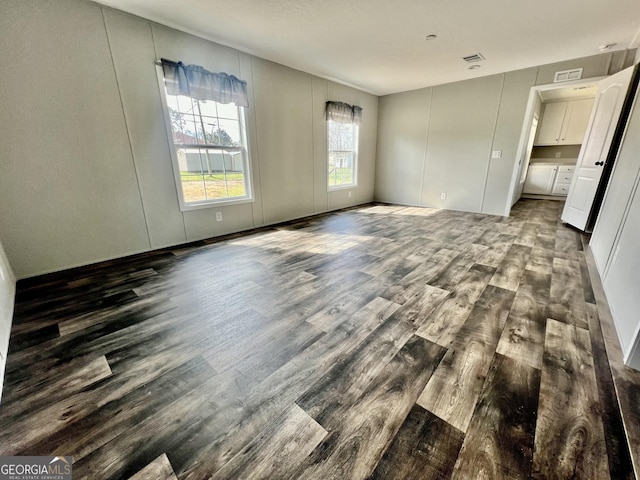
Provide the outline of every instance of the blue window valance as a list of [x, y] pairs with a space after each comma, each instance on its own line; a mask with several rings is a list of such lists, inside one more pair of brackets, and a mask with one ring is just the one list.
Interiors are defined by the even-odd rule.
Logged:
[[247, 82], [222, 72], [217, 73], [211, 72], [198, 65], [186, 65], [181, 62], [176, 62], [161, 58], [161, 64], [163, 71], [165, 84], [168, 95], [184, 95], [199, 100], [210, 100], [225, 104], [233, 103], [237, 106], [248, 107]]
[[362, 108], [358, 106], [353, 106], [343, 102], [327, 101], [326, 103], [325, 116], [327, 121], [330, 120], [337, 123], [348, 123], [360, 125], [362, 120]]

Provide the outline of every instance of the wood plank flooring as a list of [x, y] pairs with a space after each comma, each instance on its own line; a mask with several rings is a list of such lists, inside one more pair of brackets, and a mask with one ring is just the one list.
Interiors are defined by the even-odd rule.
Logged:
[[121, 259], [19, 282], [0, 416], [0, 455], [72, 455], [75, 479], [570, 479], [632, 479], [640, 461], [640, 373], [624, 368], [600, 286], [595, 282], [582, 236], [559, 222], [560, 201], [520, 200], [510, 218], [416, 207], [369, 205], [161, 251]]

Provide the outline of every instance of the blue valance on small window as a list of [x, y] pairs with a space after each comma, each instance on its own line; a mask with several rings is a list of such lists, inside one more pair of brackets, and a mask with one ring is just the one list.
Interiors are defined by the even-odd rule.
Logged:
[[353, 106], [343, 102], [328, 101], [326, 102], [325, 117], [328, 122], [330, 120], [337, 123], [348, 123], [360, 125], [362, 120], [362, 108], [358, 106]]
[[162, 66], [167, 94], [172, 95], [184, 95], [199, 100], [210, 100], [225, 104], [233, 103], [237, 106], [248, 107], [247, 82], [222, 72], [216, 73], [208, 71], [201, 66], [193, 65], [186, 65], [181, 62], [177, 62], [161, 59]]

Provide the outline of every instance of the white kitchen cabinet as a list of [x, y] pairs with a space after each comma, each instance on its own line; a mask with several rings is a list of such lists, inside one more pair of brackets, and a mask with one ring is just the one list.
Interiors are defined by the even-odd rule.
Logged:
[[569, 165], [547, 164], [537, 164], [530, 164], [524, 186], [523, 193], [544, 195], [567, 196], [576, 166]]
[[523, 189], [523, 193], [528, 194], [544, 194], [548, 195], [552, 193], [553, 186], [558, 168], [558, 165], [548, 164], [530, 164], [527, 173]]
[[568, 196], [569, 190], [575, 169], [575, 166], [558, 166], [558, 168], [554, 182], [553, 188], [551, 194], [561, 196]]
[[593, 106], [594, 100], [593, 98], [570, 101], [565, 116], [567, 119], [564, 123], [560, 138], [559, 144], [571, 144], [576, 145], [582, 143], [584, 138]]
[[555, 145], [559, 144], [560, 134], [562, 130], [564, 120], [569, 102], [555, 102], [544, 104], [542, 118], [538, 127], [536, 139], [534, 143], [536, 145]]
[[554, 183], [554, 185], [551, 193], [552, 195], [561, 196], [567, 196], [569, 192], [570, 184]]
[[541, 146], [558, 145], [572, 145], [581, 144], [583, 140], [593, 106], [594, 98], [578, 99], [578, 100], [555, 102], [544, 104], [542, 116], [535, 141], [535, 145]]

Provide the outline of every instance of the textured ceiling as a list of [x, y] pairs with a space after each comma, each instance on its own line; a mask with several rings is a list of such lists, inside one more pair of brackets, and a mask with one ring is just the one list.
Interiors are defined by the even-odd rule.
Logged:
[[[141, 16], [288, 66], [382, 95], [600, 53], [599, 45], [617, 43], [613, 50], [637, 47], [639, 40], [640, 0], [485, 0], [214, 0], [98, 0], [103, 4]], [[470, 70], [461, 57], [480, 52], [487, 58], [478, 70]], [[425, 41], [426, 34], [436, 34], [438, 39]]]

